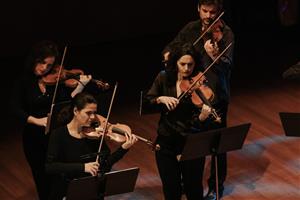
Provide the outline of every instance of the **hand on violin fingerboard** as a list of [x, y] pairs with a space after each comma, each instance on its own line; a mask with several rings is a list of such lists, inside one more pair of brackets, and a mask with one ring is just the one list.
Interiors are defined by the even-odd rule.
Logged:
[[218, 56], [219, 52], [219, 48], [217, 42], [213, 42], [212, 44], [211, 39], [210, 39], [206, 41], [204, 45], [204, 48], [206, 52], [212, 60], [216, 60], [214, 59]]
[[206, 120], [208, 117], [212, 112], [212, 108], [205, 104], [203, 104], [201, 111], [201, 113], [199, 115], [199, 120], [202, 121]]
[[161, 96], [157, 98], [156, 101], [159, 105], [161, 103], [166, 105], [168, 109], [169, 111], [170, 109], [170, 111], [175, 109], [177, 106], [179, 102], [177, 98], [165, 96]]
[[128, 149], [138, 141], [137, 137], [133, 134], [125, 132], [126, 141], [121, 145], [123, 149]]

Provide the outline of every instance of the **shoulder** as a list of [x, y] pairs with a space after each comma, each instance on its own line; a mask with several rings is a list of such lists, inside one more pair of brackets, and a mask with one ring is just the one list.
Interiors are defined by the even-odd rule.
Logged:
[[198, 20], [190, 21], [189, 24], [188, 22], [186, 26], [195, 27], [200, 27], [201, 25], [199, 18]]
[[191, 21], [187, 23], [184, 27], [184, 29], [200, 29], [201, 27], [201, 25], [200, 20], [193, 20], [195, 21]]
[[165, 81], [167, 77], [167, 73], [166, 70], [163, 70], [159, 72], [156, 78], [158, 82], [159, 81]]
[[224, 31], [223, 29], [224, 34], [226, 34], [232, 37], [234, 37], [234, 34], [230, 26], [228, 25], [224, 22], [223, 21], [224, 25]]
[[67, 127], [68, 126], [64, 126], [57, 128], [52, 131], [50, 135], [50, 138], [62, 138], [66, 136], [68, 132]]

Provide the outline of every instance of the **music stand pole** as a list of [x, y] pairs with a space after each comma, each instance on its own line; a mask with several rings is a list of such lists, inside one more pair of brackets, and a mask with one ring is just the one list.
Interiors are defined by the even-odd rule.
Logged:
[[214, 156], [215, 166], [215, 171], [216, 185], [216, 199], [219, 200], [219, 195], [218, 180], [218, 166], [217, 155], [216, 152]]
[[216, 199], [219, 200], [218, 167], [217, 155], [223, 153], [230, 151], [241, 149], [251, 125], [251, 123], [246, 123], [240, 125], [229, 127], [210, 130], [209, 131], [190, 134], [187, 135], [186, 143], [180, 157], [180, 161], [189, 160], [206, 156], [210, 155], [214, 158], [211, 160], [215, 162], [215, 170], [216, 186], [215, 190], [216, 194]]

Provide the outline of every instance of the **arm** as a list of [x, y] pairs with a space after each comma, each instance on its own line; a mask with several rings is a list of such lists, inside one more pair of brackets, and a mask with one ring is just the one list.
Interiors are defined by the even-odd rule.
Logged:
[[298, 62], [298, 63], [290, 67], [283, 72], [282, 76], [284, 79], [291, 80], [295, 80], [300, 79], [300, 62]]
[[168, 110], [174, 110], [177, 106], [179, 102], [178, 99], [171, 95], [172, 91], [171, 93], [172, 88], [168, 86], [167, 87], [166, 78], [166, 73], [165, 71], [161, 71], [157, 76], [152, 85], [152, 86], [145, 96], [144, 99], [144, 104], [145, 109], [149, 109], [162, 110], [164, 104], [166, 106]]
[[33, 116], [28, 113], [28, 109], [25, 108], [29, 106], [27, 106], [27, 102], [31, 100], [26, 98], [30, 95], [26, 93], [28, 87], [29, 87], [28, 81], [25, 81], [25, 78], [24, 78], [20, 80], [22, 81], [18, 81], [14, 83], [10, 102], [12, 110], [13, 116], [15, 118], [19, 121], [22, 126], [23, 126], [28, 123], [33, 124], [39, 126], [44, 126], [45, 128], [47, 121], [47, 117], [37, 117]]
[[76, 88], [72, 91], [71, 96], [72, 98], [77, 94], [81, 92], [82, 92], [85, 87], [89, 82], [92, 78], [92, 76], [90, 75], [80, 75], [80, 78], [79, 83], [78, 83]]

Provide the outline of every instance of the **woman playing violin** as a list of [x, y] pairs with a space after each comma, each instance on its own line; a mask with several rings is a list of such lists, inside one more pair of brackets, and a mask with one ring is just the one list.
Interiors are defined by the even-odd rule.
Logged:
[[178, 98], [183, 92], [181, 88], [181, 82], [195, 75], [199, 72], [199, 59], [192, 45], [188, 43], [186, 44], [178, 44], [171, 53], [166, 69], [160, 72], [157, 76], [145, 97], [145, 103], [148, 103], [147, 107], [161, 107], [161, 115], [158, 126], [156, 143], [160, 145], [161, 149], [156, 152], [156, 161], [163, 188], [164, 196], [166, 200], [180, 200], [183, 189], [181, 183], [183, 183], [186, 196], [188, 200], [199, 200], [203, 199], [203, 193], [202, 178], [204, 166], [204, 158], [200, 158], [192, 160], [179, 162], [176, 157], [181, 154], [185, 143], [185, 135], [188, 133], [204, 131], [206, 126], [211, 122], [210, 117], [211, 108], [204, 104], [200, 108], [192, 103], [191, 98], [185, 98], [184, 101], [179, 101]]
[[[70, 180], [81, 177], [88, 176], [94, 176], [98, 174], [98, 171], [105, 172], [109, 172], [113, 164], [121, 159], [133, 144], [137, 142], [137, 138], [132, 134], [130, 134], [130, 128], [125, 125], [116, 125], [110, 124], [107, 135], [112, 135], [111, 130], [113, 126], [117, 126], [122, 129], [125, 129], [125, 136], [120, 147], [116, 151], [111, 154], [108, 145], [104, 142], [100, 152], [102, 156], [98, 157], [102, 159], [96, 161], [97, 155], [92, 153], [97, 153], [100, 141], [101, 132], [95, 131], [89, 132], [85, 131], [84, 127], [89, 127], [95, 120], [100, 125], [99, 129], [104, 130], [105, 118], [96, 114], [97, 110], [97, 101], [92, 95], [85, 93], [78, 93], [72, 101], [68, 114], [71, 115], [71, 120], [66, 125], [54, 130], [50, 137], [47, 159], [46, 170], [53, 177], [50, 199], [62, 199], [66, 194], [67, 187]], [[69, 116], [63, 115], [68, 121]]]
[[[222, 9], [222, 0], [199, 0], [197, 8], [198, 10], [199, 19], [188, 23], [182, 28], [175, 38], [165, 48], [162, 53], [165, 60], [168, 60], [168, 56], [173, 50], [177, 43], [182, 43], [189, 42], [194, 44], [196, 50], [202, 58], [203, 66], [205, 67], [209, 66], [219, 53], [228, 46], [231, 42], [234, 43], [234, 35], [230, 27], [222, 20], [217, 20], [215, 24], [207, 31], [208, 27], [220, 16]], [[205, 75], [210, 84], [215, 88], [215, 102], [213, 106], [220, 115], [222, 122], [215, 128], [226, 127], [227, 125], [227, 114], [230, 97], [230, 78], [233, 65], [233, 44], [227, 50]], [[227, 160], [226, 153], [218, 155], [219, 189], [220, 197], [222, 196], [224, 188], [223, 183], [225, 182], [227, 171]], [[215, 188], [214, 162], [211, 162], [211, 174], [208, 183], [210, 196], [217, 196], [214, 194]], [[201, 40], [197, 40], [205, 31], [206, 33]], [[207, 197], [207, 200], [214, 199], [214, 198]]]
[[[23, 148], [26, 159], [31, 169], [37, 192], [40, 200], [46, 200], [48, 195], [49, 187], [49, 182], [48, 177], [45, 172], [45, 165], [46, 153], [48, 142], [48, 135], [45, 135], [45, 127], [47, 123], [47, 114], [49, 113], [54, 90], [54, 86], [48, 86], [41, 83], [41, 78], [46, 74], [50, 72], [52, 68], [56, 65], [59, 53], [57, 46], [53, 41], [42, 41], [34, 46], [28, 57], [25, 70], [21, 79], [16, 82], [14, 90], [12, 93], [12, 107], [15, 114], [23, 128]], [[77, 93], [84, 89], [83, 88], [80, 83], [77, 88], [68, 88], [60, 85], [58, 88], [56, 102], [68, 100]], [[80, 81], [84, 84], [88, 83], [91, 78], [90, 76], [81, 76]]]

